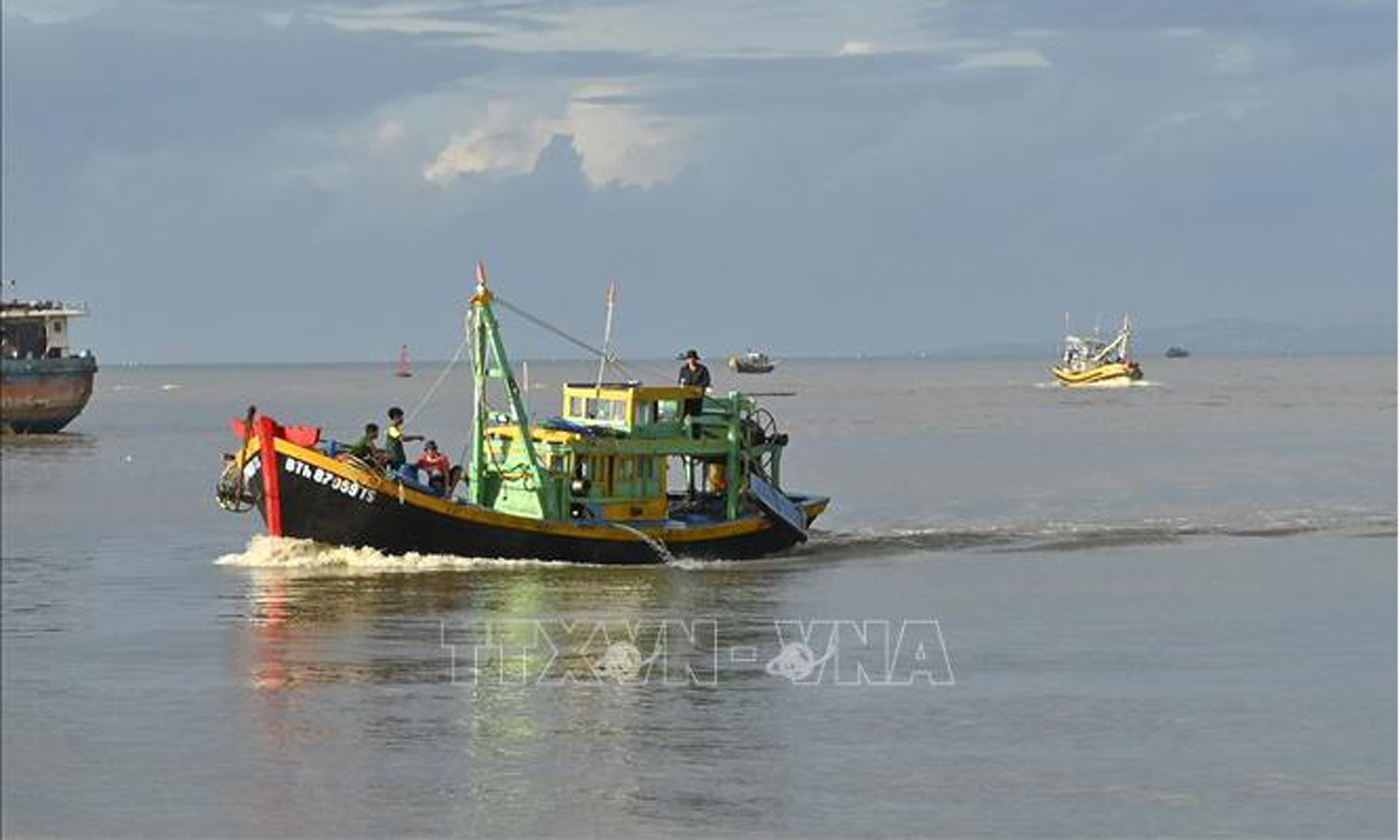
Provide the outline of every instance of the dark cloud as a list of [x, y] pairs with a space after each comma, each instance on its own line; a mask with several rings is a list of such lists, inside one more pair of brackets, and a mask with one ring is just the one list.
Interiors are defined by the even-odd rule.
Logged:
[[48, 142], [85, 142], [92, 147], [139, 150], [195, 136], [224, 137], [286, 123], [315, 123], [359, 113], [398, 97], [428, 90], [452, 80], [482, 73], [498, 62], [487, 51], [388, 33], [351, 33], [299, 18], [284, 26], [274, 26], [245, 14], [198, 9], [160, 14], [121, 9], [62, 24], [35, 24], [7, 14], [3, 29], [6, 118], [25, 128], [20, 134], [46, 137]]

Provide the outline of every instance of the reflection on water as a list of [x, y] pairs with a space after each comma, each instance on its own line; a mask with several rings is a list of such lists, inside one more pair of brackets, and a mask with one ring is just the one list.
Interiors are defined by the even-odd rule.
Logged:
[[[246, 577], [246, 598], [230, 625], [237, 671], [243, 674], [266, 771], [275, 775], [300, 765], [308, 751], [340, 753], [346, 763], [395, 762], [395, 756], [430, 754], [439, 774], [431, 789], [452, 792], [477, 826], [542, 827], [540, 803], [567, 802], [575, 817], [606, 823], [643, 816], [677, 768], [752, 749], [780, 749], [783, 736], [766, 725], [774, 710], [754, 698], [754, 714], [733, 719], [717, 700], [722, 686], [740, 687], [762, 677], [762, 663], [701, 671], [717, 681], [598, 679], [597, 664], [619, 638], [649, 654], [690, 640], [674, 636], [658, 641], [655, 628], [669, 621], [716, 615], [766, 617], [779, 612], [783, 571], [724, 567], [699, 572], [664, 568], [615, 570], [538, 565], [534, 567], [346, 576], [263, 568], [237, 571]], [[472, 670], [474, 644], [510, 649], [508, 667], [484, 676]], [[274, 784], [259, 784], [260, 796], [269, 796], [266, 812], [292, 818], [287, 791]], [[758, 648], [760, 630], [737, 628], [723, 641]], [[540, 644], [535, 620], [547, 621], [548, 644]], [[690, 807], [704, 812], [706, 798], [697, 793]], [[367, 683], [380, 687], [373, 694], [358, 690]], [[684, 674], [684, 661], [667, 666]]]
[[0, 432], [0, 460], [8, 460], [18, 463], [30, 462], [34, 463], [57, 462], [83, 457], [92, 453], [98, 446], [98, 437], [87, 433], [65, 432], [50, 434], [19, 434]]
[[[261, 568], [248, 570], [246, 603], [232, 613], [251, 644], [250, 679], [260, 688], [279, 689], [313, 683], [434, 682], [453, 679], [450, 647], [488, 644], [521, 651], [538, 644], [541, 631], [549, 637], [536, 656], [554, 658], [549, 664], [575, 677], [592, 674], [620, 631], [630, 633], [624, 640], [648, 651], [656, 650], [658, 632], [672, 623], [723, 614], [736, 621], [769, 619], [779, 608], [774, 585], [792, 568], [722, 565], [700, 571], [664, 567], [616, 569], [540, 564], [530, 568], [339, 575]], [[542, 669], [511, 661], [506, 676], [522, 671], [537, 675]], [[351, 655], [337, 659], [332, 650]]]

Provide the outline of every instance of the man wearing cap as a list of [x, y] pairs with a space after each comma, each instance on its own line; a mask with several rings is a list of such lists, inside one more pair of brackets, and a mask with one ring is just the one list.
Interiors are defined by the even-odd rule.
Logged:
[[[700, 356], [696, 350], [690, 349], [684, 355], [685, 363], [680, 369], [678, 377], [678, 384], [685, 386], [699, 387], [705, 389], [711, 385], [710, 374], [707, 367], [700, 362]], [[703, 400], [698, 398], [685, 401], [684, 410], [685, 415], [699, 414], [703, 404]]]

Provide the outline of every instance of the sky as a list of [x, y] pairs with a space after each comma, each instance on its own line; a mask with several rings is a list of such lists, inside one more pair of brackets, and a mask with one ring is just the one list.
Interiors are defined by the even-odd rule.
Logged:
[[[664, 358], [691, 346], [714, 358], [755, 346], [778, 356], [896, 354], [1056, 335], [1068, 310], [1080, 324], [1130, 311], [1139, 324], [1176, 324], [1220, 317], [1314, 325], [1396, 322], [1396, 5], [1394, 0], [878, 0], [815, 2], [776, 0], [277, 2], [270, 0], [1, 0], [0, 268], [19, 296], [87, 301], [94, 316], [75, 325], [75, 338], [110, 363], [393, 361], [404, 343], [421, 359], [450, 357], [458, 345], [478, 259], [502, 297], [590, 342], [602, 342], [606, 284], [618, 284], [613, 346], [623, 358]], [[518, 358], [577, 357], [576, 349], [503, 312], [506, 344]]]

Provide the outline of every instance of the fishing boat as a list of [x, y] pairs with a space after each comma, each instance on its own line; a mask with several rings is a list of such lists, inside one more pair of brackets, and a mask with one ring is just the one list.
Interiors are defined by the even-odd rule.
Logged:
[[764, 352], [750, 350], [745, 353], [733, 356], [728, 361], [728, 365], [735, 373], [754, 374], [768, 373], [774, 370], [776, 364]]
[[17, 433], [56, 433], [65, 427], [83, 411], [92, 393], [97, 361], [91, 352], [72, 353], [69, 344], [69, 319], [88, 315], [87, 307], [48, 300], [36, 301], [0, 300], [0, 430]]
[[1165, 357], [1170, 358], [1186, 358], [1191, 355], [1188, 349], [1178, 346], [1170, 346], [1165, 352]]
[[[742, 559], [774, 554], [805, 540], [810, 523], [828, 506], [828, 498], [782, 490], [781, 459], [789, 441], [769, 411], [741, 392], [711, 397], [701, 387], [646, 385], [634, 380], [565, 383], [560, 416], [537, 422], [529, 415], [508, 359], [494, 307], [499, 304], [543, 323], [494, 295], [480, 266], [468, 314], [466, 344], [470, 348], [474, 399], [465, 485], [451, 483], [443, 493], [418, 482], [412, 472], [391, 472], [351, 454], [315, 426], [284, 425], [251, 409], [230, 425], [242, 445], [229, 455], [216, 492], [222, 508], [235, 511], [259, 510], [270, 535], [305, 538], [329, 544], [372, 547], [395, 555], [409, 552], [615, 564], [656, 563], [675, 557]], [[686, 484], [671, 490], [671, 476]]]
[[1061, 385], [1070, 387], [1127, 385], [1142, 378], [1142, 368], [1130, 356], [1131, 320], [1125, 315], [1122, 325], [1116, 337], [1109, 341], [1066, 334], [1059, 363], [1051, 367], [1052, 372]]

